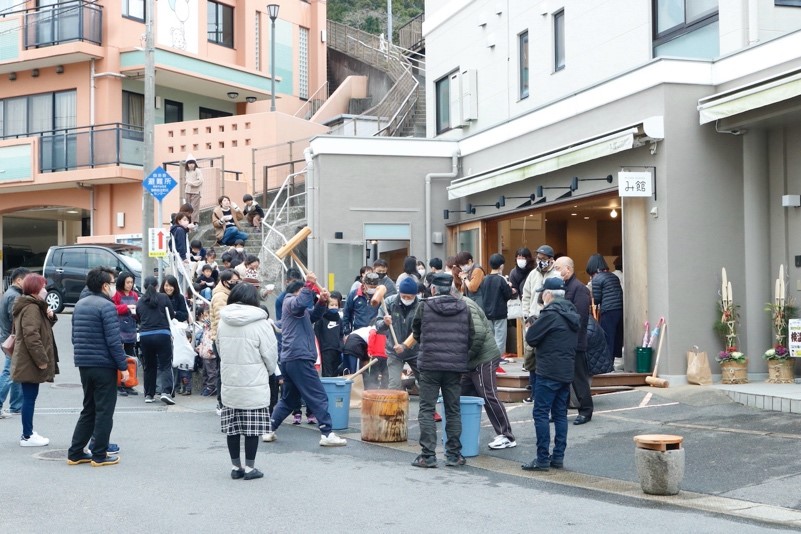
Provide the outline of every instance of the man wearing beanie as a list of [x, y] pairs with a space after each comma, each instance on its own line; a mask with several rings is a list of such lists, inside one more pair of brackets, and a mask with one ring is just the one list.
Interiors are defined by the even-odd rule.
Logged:
[[412, 322], [420, 302], [417, 296], [418, 290], [418, 283], [411, 277], [406, 277], [398, 286], [399, 294], [393, 295], [385, 299], [386, 308], [384, 316], [380, 314], [375, 323], [378, 332], [386, 336], [386, 347], [389, 384], [390, 389], [403, 389], [402, 378], [403, 364], [408, 363], [415, 377], [418, 377], [417, 360], [419, 346], [415, 346], [408, 350], [400, 343], [396, 344], [390, 328], [394, 331], [398, 341], [405, 340], [412, 332]]
[[437, 398], [441, 391], [446, 418], [446, 428], [447, 440], [445, 446], [446, 466], [461, 466], [467, 463], [461, 453], [460, 379], [462, 374], [468, 370], [468, 361], [474, 352], [473, 343], [475, 333], [472, 318], [467, 305], [464, 301], [451, 295], [452, 275], [440, 273], [432, 278], [432, 297], [423, 301], [418, 307], [412, 325], [412, 334], [403, 343], [405, 351], [420, 343], [418, 359], [419, 379], [419, 415], [421, 454], [412, 462], [413, 466], [426, 468], [437, 467], [436, 451], [437, 439], [436, 427], [433, 417]]

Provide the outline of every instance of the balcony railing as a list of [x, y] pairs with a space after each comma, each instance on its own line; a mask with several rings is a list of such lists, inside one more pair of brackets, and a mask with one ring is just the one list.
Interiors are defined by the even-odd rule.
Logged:
[[144, 134], [141, 127], [118, 123], [56, 130], [1, 137], [0, 139], [27, 138], [38, 137], [38, 152], [39, 172], [54, 172], [110, 165], [126, 165], [143, 166]]
[[100, 45], [102, 40], [102, 7], [96, 3], [82, 0], [76, 0], [38, 8], [34, 10], [26, 11], [24, 17], [24, 48], [27, 49], [57, 45], [69, 42], [80, 41], [85, 41]]

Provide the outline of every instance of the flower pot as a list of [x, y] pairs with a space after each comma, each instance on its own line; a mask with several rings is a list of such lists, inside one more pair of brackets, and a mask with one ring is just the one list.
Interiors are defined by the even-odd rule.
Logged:
[[721, 381], [722, 384], [741, 384], [748, 383], [747, 370], [747, 358], [744, 362], [732, 361], [726, 361], [720, 362], [722, 380]]
[[794, 383], [794, 359], [784, 359], [782, 360], [768, 360], [768, 376], [767, 383], [790, 384]]

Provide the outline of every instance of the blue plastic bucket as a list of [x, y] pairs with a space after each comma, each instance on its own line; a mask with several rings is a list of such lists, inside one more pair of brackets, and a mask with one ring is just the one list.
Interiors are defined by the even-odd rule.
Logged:
[[337, 377], [325, 377], [320, 379], [328, 398], [328, 410], [332, 420], [332, 430], [339, 430], [348, 428], [350, 404], [351, 388], [353, 381]]
[[[480, 431], [480, 425], [483, 406], [485, 402], [483, 398], [468, 396], [460, 396], [460, 410], [462, 425], [462, 430], [460, 439], [462, 446], [461, 454], [465, 457], [474, 457], [479, 455]], [[442, 437], [443, 445], [447, 442], [446, 427], [446, 416], [441, 397], [438, 401], [438, 411], [442, 417]]]

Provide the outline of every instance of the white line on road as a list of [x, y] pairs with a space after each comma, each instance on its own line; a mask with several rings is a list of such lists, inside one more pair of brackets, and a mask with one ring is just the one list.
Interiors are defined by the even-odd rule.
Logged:
[[625, 408], [614, 409], [608, 410], [598, 411], [594, 411], [592, 415], [598, 414], [602, 414], [607, 413], [628, 411], [640, 409], [645, 408], [651, 408], [669, 406], [681, 404], [678, 402], [671, 402], [673, 403], [668, 403], [653, 405], [640, 406]]
[[645, 397], [642, 400], [639, 406], [640, 407], [645, 407], [650, 401], [652, 397], [652, 393], [647, 393]]

